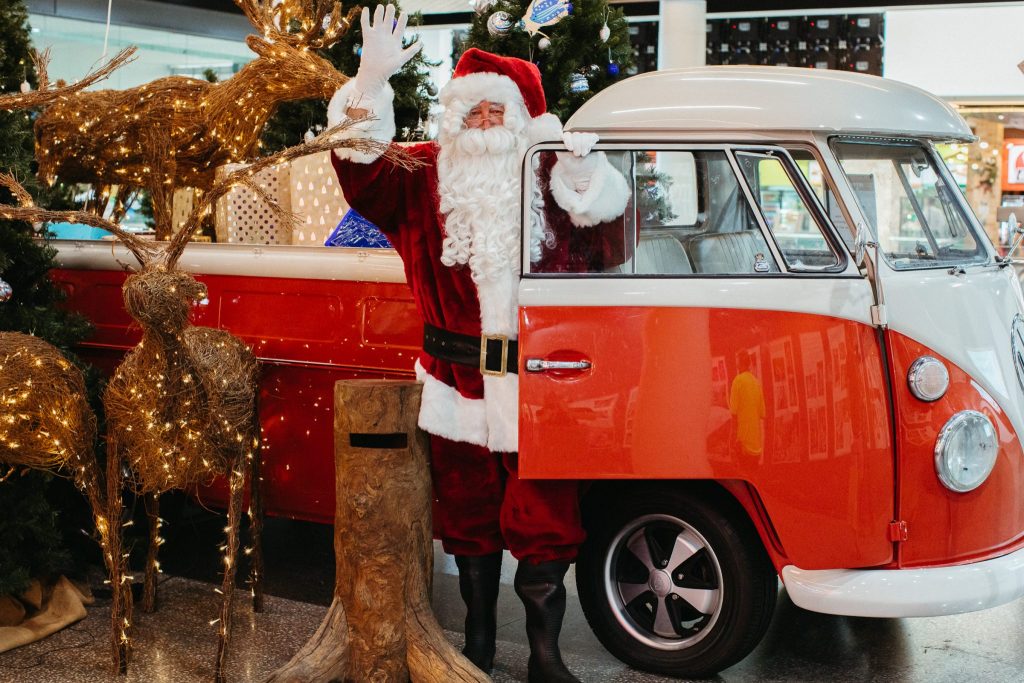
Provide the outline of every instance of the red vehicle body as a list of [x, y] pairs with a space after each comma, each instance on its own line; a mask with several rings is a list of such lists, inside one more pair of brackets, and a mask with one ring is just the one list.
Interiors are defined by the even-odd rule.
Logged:
[[[412, 377], [411, 365], [420, 347], [423, 331], [408, 289], [404, 284], [258, 277], [246, 278], [213, 275], [197, 277], [208, 287], [208, 302], [195, 308], [194, 323], [228, 330], [251, 346], [260, 358], [263, 379], [258, 399], [263, 435], [265, 493], [269, 514], [331, 524], [334, 516], [333, 387], [336, 380], [353, 378]], [[117, 271], [58, 269], [52, 275], [69, 293], [68, 305], [94, 322], [96, 334], [81, 347], [81, 356], [103, 370], [111, 373], [126, 352], [138, 343], [141, 332], [124, 310], [121, 289], [125, 274]], [[217, 483], [198, 492], [202, 502], [226, 508], [227, 490]]]

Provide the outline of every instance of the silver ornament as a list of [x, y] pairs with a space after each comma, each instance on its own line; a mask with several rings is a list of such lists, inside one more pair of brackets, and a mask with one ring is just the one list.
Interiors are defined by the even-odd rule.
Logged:
[[303, 137], [304, 141], [308, 143], [315, 139], [315, 134], [312, 129], [308, 129], [305, 133]]
[[607, 42], [610, 37], [611, 33], [609, 26], [605, 23], [602, 27], [599, 32], [599, 36], [602, 43]]
[[0, 302], [6, 302], [10, 300], [13, 294], [13, 290], [10, 284], [0, 278]]
[[26, 80], [20, 84], [20, 91], [23, 93], [29, 93], [31, 90], [31, 84]]
[[546, 37], [542, 37], [538, 42], [538, 46], [540, 50], [546, 50], [550, 48], [551, 44], [550, 39]]
[[503, 11], [499, 11], [490, 15], [487, 22], [487, 26], [489, 33], [493, 36], [500, 36], [508, 34], [514, 25], [514, 21], [508, 13]]

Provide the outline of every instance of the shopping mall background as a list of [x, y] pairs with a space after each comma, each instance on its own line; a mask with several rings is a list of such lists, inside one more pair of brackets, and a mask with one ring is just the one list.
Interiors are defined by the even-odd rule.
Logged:
[[[1006, 224], [1012, 212], [1024, 222], [1024, 74], [1017, 66], [1024, 58], [1019, 28], [1024, 25], [1024, 2], [935, 3], [931, 4], [849, 2], [833, 7], [797, 0], [774, 2], [664, 0], [619, 3], [629, 18], [638, 71], [706, 63], [743, 64], [779, 64], [864, 71], [904, 81], [941, 95], [959, 106], [980, 139], [972, 145], [950, 146], [942, 150], [994, 242], [1006, 244]], [[127, 88], [170, 74], [228, 77], [253, 57], [243, 41], [252, 28], [230, 0], [114, 0], [107, 30], [107, 0], [29, 0], [34, 44], [53, 47], [52, 73], [69, 80], [82, 76], [101, 56], [105, 40], [111, 52], [129, 44], [139, 46], [139, 59], [113, 75], [108, 87]], [[472, 11], [467, 0], [403, 0], [405, 11], [422, 13], [423, 24], [417, 29], [429, 58], [439, 64], [430, 73], [438, 88], [446, 82]]]

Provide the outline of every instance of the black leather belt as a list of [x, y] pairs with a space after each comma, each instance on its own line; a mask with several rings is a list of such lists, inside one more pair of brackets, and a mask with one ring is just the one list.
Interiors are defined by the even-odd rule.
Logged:
[[504, 335], [482, 335], [478, 337], [452, 332], [424, 322], [424, 337], [423, 348], [426, 353], [438, 359], [462, 365], [478, 368], [483, 375], [503, 376], [509, 373], [517, 373], [518, 365], [518, 345], [516, 340], [510, 340]]

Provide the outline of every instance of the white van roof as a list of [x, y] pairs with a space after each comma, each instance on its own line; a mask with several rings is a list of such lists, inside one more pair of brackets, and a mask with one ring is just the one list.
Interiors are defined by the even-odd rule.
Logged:
[[632, 77], [602, 90], [582, 106], [566, 125], [567, 130], [594, 131], [619, 131], [726, 130], [731, 131], [808, 130], [862, 134], [911, 136], [938, 139], [974, 140], [974, 136], [965, 121], [949, 103], [919, 88], [884, 78], [850, 72], [786, 67], [748, 66], [709, 66], [651, 72]]

